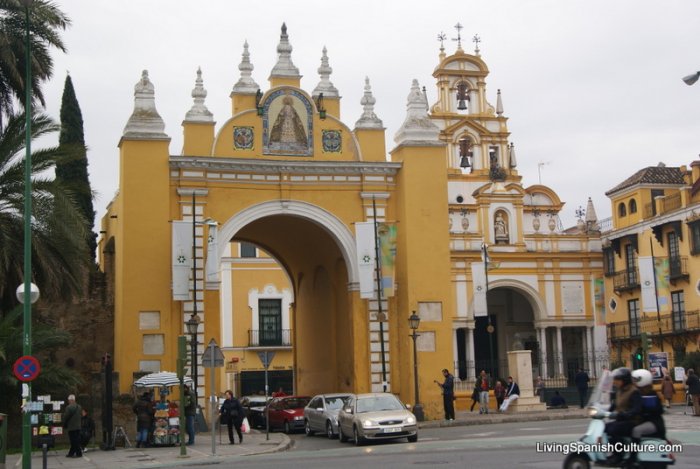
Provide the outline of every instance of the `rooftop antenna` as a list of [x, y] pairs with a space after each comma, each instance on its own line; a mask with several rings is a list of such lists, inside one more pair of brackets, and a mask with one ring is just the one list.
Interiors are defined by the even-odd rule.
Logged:
[[537, 164], [538, 168], [538, 180], [540, 185], [542, 184], [541, 175], [541, 170], [543, 166], [551, 164], [551, 162], [549, 161], [542, 161]]

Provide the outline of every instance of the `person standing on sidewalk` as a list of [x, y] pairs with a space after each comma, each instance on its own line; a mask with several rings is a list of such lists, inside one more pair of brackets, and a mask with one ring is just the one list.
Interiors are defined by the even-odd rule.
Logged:
[[151, 400], [149, 392], [144, 392], [138, 400], [133, 406], [133, 411], [136, 415], [137, 421], [137, 434], [136, 438], [137, 448], [146, 448], [149, 444], [149, 433], [153, 424], [155, 412], [154, 406]]
[[446, 420], [454, 420], [455, 416], [454, 407], [454, 378], [447, 369], [443, 369], [442, 373], [445, 379], [443, 383], [439, 383], [437, 380], [434, 381], [442, 390], [444, 411]]
[[580, 408], [584, 408], [588, 392], [588, 384], [590, 379], [587, 373], [581, 368], [579, 368], [576, 375], [575, 374], [574, 381], [576, 386], [579, 394], [580, 404]]
[[221, 418], [221, 423], [227, 425], [230, 444], [234, 444], [233, 428], [235, 428], [239, 438], [239, 443], [242, 443], [243, 437], [241, 426], [244, 418], [244, 410], [238, 399], [234, 396], [230, 390], [226, 390], [225, 393], [226, 398], [220, 410]]
[[500, 379], [497, 379], [495, 384], [494, 387], [494, 396], [497, 402], [497, 406], [500, 410], [501, 405], [502, 405], [505, 398], [505, 394], [506, 390], [502, 383]]
[[491, 389], [491, 385], [490, 380], [485, 371], [486, 370], [481, 370], [479, 378], [477, 378], [476, 386], [479, 390], [480, 398], [480, 414], [488, 414], [489, 396], [489, 390]]
[[194, 426], [197, 406], [197, 402], [188, 385], [185, 385], [185, 390], [183, 398], [184, 404], [184, 409], [186, 420], [186, 431], [188, 435], [187, 445], [193, 445], [195, 441], [195, 430]]
[[81, 406], [76, 403], [75, 396], [72, 394], [67, 397], [68, 404], [62, 418], [63, 422], [63, 426], [68, 432], [70, 443], [69, 453], [65, 457], [74, 458], [78, 458], [82, 457], [82, 450], [80, 444], [80, 438], [82, 410]]
[[672, 399], [675, 392], [673, 382], [669, 374], [665, 374], [661, 384], [661, 391], [665, 401], [665, 406], [667, 409], [670, 408], [670, 404]]
[[691, 395], [694, 411], [694, 416], [700, 416], [700, 380], [695, 373], [693, 369], [688, 369], [686, 382], [687, 392]]

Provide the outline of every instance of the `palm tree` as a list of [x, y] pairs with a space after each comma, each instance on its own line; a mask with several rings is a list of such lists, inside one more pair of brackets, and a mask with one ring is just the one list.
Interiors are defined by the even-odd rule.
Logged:
[[[24, 105], [25, 88], [26, 52], [25, 44], [26, 30], [25, 8], [20, 0], [0, 0], [0, 122], [14, 113], [14, 103], [15, 99]], [[40, 85], [49, 79], [53, 72], [53, 61], [49, 53], [50, 48], [54, 47], [65, 52], [65, 46], [58, 32], [64, 30], [70, 25], [70, 19], [50, 1], [42, 0], [34, 0], [29, 10], [32, 74], [32, 89], [33, 101], [45, 104]]]
[[[81, 291], [85, 269], [90, 259], [86, 241], [86, 223], [77, 206], [74, 195], [58, 182], [48, 177], [47, 171], [53, 168], [57, 159], [65, 160], [70, 154], [78, 153], [70, 145], [39, 150], [32, 153], [32, 281], [40, 287], [43, 297], [68, 299]], [[25, 119], [23, 114], [11, 115], [4, 127], [0, 129], [0, 313], [8, 311], [10, 306], [15, 304], [14, 291], [23, 281], [23, 248], [24, 226], [23, 213], [24, 187]], [[33, 140], [59, 130], [58, 125], [45, 115], [34, 114], [31, 126]]]

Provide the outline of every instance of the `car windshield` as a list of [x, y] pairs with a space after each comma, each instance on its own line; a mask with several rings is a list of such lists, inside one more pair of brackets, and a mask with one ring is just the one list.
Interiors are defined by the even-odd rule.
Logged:
[[357, 412], [360, 413], [368, 412], [387, 411], [402, 410], [403, 408], [402, 404], [393, 396], [382, 396], [378, 397], [371, 397], [358, 399], [357, 404]]
[[292, 399], [285, 399], [283, 406], [286, 409], [295, 409], [304, 408], [308, 404], [310, 399], [306, 398], [294, 398]]
[[326, 405], [329, 410], [336, 410], [341, 409], [343, 405], [345, 400], [348, 396], [336, 396], [332, 397], [326, 397], [325, 400]]

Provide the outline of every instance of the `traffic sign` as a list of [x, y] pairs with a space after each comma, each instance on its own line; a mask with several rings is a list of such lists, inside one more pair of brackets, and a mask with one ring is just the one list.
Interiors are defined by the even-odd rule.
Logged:
[[264, 367], [267, 370], [275, 355], [275, 351], [260, 351], [256, 353], [258, 354], [258, 356]]
[[205, 349], [202, 355], [202, 366], [206, 368], [223, 367], [225, 359], [223, 353], [218, 345], [214, 339], [211, 340]]
[[33, 381], [39, 374], [41, 369], [39, 361], [33, 356], [26, 355], [17, 359], [13, 366], [14, 375], [21, 381], [26, 382]]

